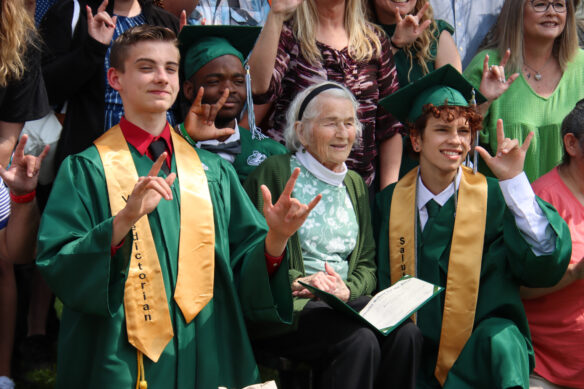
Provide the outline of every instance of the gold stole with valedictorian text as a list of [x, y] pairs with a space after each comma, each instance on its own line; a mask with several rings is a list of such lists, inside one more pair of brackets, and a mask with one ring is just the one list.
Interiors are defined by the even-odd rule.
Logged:
[[[214, 270], [214, 243], [215, 237], [213, 211], [207, 180], [202, 164], [196, 152], [183, 138], [171, 131], [175, 160], [180, 186], [180, 226], [178, 272], [174, 298], [181, 310], [188, 324], [210, 300], [213, 294]], [[138, 220], [132, 228], [132, 250], [129, 269], [124, 292], [124, 303], [128, 340], [137, 349], [156, 363], [163, 350], [174, 335], [161, 268], [147, 214]], [[118, 124], [97, 139], [95, 143], [103, 163], [112, 215], [116, 215], [122, 210], [138, 179], [138, 174], [130, 150]]]
[[[480, 174], [473, 174], [471, 169], [462, 166], [462, 175], [458, 192], [458, 201], [449, 260], [441, 334], [435, 376], [443, 387], [449, 371], [472, 333], [479, 287], [486, 218], [488, 188], [486, 178]], [[394, 283], [406, 274], [416, 276], [416, 223], [417, 215], [416, 192], [418, 169], [413, 169], [397, 183], [392, 197], [389, 226], [389, 243], [391, 282]]]

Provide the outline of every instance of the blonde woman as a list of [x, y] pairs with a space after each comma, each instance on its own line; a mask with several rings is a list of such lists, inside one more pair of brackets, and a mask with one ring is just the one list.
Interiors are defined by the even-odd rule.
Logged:
[[[40, 69], [40, 58], [35, 46], [35, 32], [32, 17], [26, 9], [24, 0], [0, 0], [0, 165], [6, 167], [25, 121], [40, 118], [48, 112], [48, 103]], [[12, 388], [14, 384], [10, 378], [12, 349], [14, 341], [17, 297], [13, 269], [4, 259], [0, 259], [0, 329], [0, 388]], [[28, 208], [33, 204], [34, 195], [28, 203], [15, 205], [20, 213], [22, 205]], [[30, 229], [37, 229], [32, 224]]]
[[383, 29], [391, 40], [395, 63], [401, 88], [445, 64], [450, 64], [462, 73], [461, 60], [452, 36], [454, 32], [453, 27], [443, 20], [434, 20], [433, 11], [428, 0], [409, 0], [405, 1], [387, 0], [371, 0], [370, 4], [373, 18]]
[[[485, 115], [481, 142], [493, 150], [497, 150], [496, 122], [498, 118], [503, 118], [506, 132], [511, 139], [523, 139], [532, 131], [535, 135], [525, 161], [525, 172], [531, 182], [548, 172], [561, 161], [563, 149], [560, 127], [562, 120], [584, 96], [584, 52], [579, 49], [573, 0], [506, 0], [494, 29], [494, 33], [486, 45], [487, 49], [478, 53], [465, 70], [465, 75], [490, 100], [481, 107]], [[506, 79], [504, 74], [516, 73]]]
[[[389, 41], [381, 30], [366, 21], [364, 8], [361, 0], [274, 0], [266, 22], [249, 60], [253, 85], [254, 100], [259, 103], [274, 101], [274, 110], [266, 133], [278, 141], [283, 141], [283, 130], [285, 126], [285, 114], [291, 102], [298, 93], [310, 86], [326, 80], [339, 82], [350, 90], [359, 102], [359, 118], [363, 126], [363, 132], [347, 161], [348, 168], [358, 171], [371, 189], [376, 174], [379, 178], [379, 185], [383, 187], [397, 180], [401, 155], [401, 136], [395, 136], [403, 127], [391, 115], [377, 105], [378, 100], [394, 92], [398, 87], [397, 73], [393, 64]], [[379, 155], [378, 166], [376, 159]]]
[[24, 0], [1, 0], [0, 7], [0, 145], [0, 163], [6, 166], [19, 135], [25, 121], [40, 118], [46, 114], [48, 110], [44, 85], [40, 71], [40, 61], [33, 18], [27, 11]]

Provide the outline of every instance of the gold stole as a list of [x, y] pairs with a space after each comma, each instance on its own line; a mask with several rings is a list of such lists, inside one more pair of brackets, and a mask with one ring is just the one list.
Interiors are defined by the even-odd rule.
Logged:
[[[449, 371], [472, 333], [478, 293], [486, 222], [487, 199], [488, 189], [486, 179], [482, 174], [473, 174], [471, 169], [463, 167], [462, 175], [458, 193], [458, 203], [449, 260], [441, 334], [435, 376], [443, 387]], [[416, 220], [417, 216], [416, 191], [418, 169], [413, 169], [396, 184], [392, 198], [389, 226], [389, 245], [391, 280], [392, 284], [406, 274], [415, 276], [416, 260]]]
[[[188, 324], [212, 298], [214, 275], [214, 225], [213, 210], [205, 172], [196, 152], [183, 138], [171, 131], [178, 176], [180, 180], [180, 227], [178, 273], [174, 296]], [[174, 335], [161, 268], [147, 215], [145, 215], [132, 226], [132, 250], [130, 264], [124, 292], [124, 303], [128, 340], [137, 349], [156, 363], [165, 347]], [[112, 215], [116, 215], [123, 208], [138, 179], [138, 174], [130, 150], [118, 124], [102, 135], [95, 143], [103, 163]]]

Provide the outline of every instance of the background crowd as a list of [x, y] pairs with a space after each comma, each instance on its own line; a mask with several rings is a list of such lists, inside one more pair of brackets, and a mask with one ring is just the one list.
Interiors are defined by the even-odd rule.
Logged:
[[[530, 381], [533, 388], [584, 388], [584, 298], [584, 233], [582, 221], [584, 214], [584, 52], [580, 48], [584, 34], [584, 12], [579, 0], [507, 0], [485, 1], [433, 0], [121, 0], [0, 0], [0, 389], [12, 389], [15, 380], [22, 385], [53, 386], [61, 305], [34, 265], [38, 224], [49, 197], [57, 171], [67, 157], [81, 152], [125, 116], [120, 92], [108, 83], [112, 43], [127, 30], [140, 25], [163, 26], [180, 36], [180, 96], [166, 114], [168, 122], [194, 146], [214, 152], [232, 164], [257, 210], [263, 210], [262, 184], [269, 188], [275, 200], [284, 191], [287, 178], [298, 168], [296, 197], [307, 205], [318, 192], [328, 204], [319, 204], [287, 245], [296, 330], [286, 334], [276, 331], [268, 341], [259, 336], [258, 346], [288, 350], [287, 357], [324, 352], [314, 346], [315, 328], [340, 326], [339, 335], [328, 334], [327, 350], [345, 349], [349, 355], [381, 354], [360, 359], [371, 380], [410, 387], [412, 371], [390, 365], [398, 343], [411, 345], [412, 354], [401, 359], [413, 362], [422, 349], [411, 321], [385, 342], [360, 332], [355, 346], [340, 341], [350, 323], [342, 324], [326, 314], [298, 280], [330, 288], [340, 299], [362, 307], [361, 298], [377, 291], [375, 240], [369, 212], [377, 194], [419, 164], [420, 154], [412, 146], [407, 120], [378, 102], [447, 64], [460, 73], [486, 98], [475, 107], [483, 117], [479, 143], [491, 155], [500, 149], [499, 120], [503, 120], [506, 137], [522, 141], [533, 134], [523, 168], [537, 195], [556, 208], [570, 229], [573, 244], [570, 264], [559, 284], [550, 288], [521, 288], [533, 342], [535, 369]], [[347, 152], [341, 159], [318, 146], [328, 143], [325, 112], [339, 119], [350, 135], [337, 146]], [[209, 117], [216, 130], [211, 136], [200, 131], [196, 117]], [[481, 158], [477, 169], [488, 176], [497, 176]], [[201, 104], [212, 107], [221, 100], [219, 112], [202, 112]], [[333, 377], [346, 367], [330, 372], [331, 366], [318, 366]], [[231, 25], [223, 31], [203, 29], [212, 25]], [[323, 183], [344, 187], [338, 194]], [[318, 106], [309, 102], [322, 92]], [[342, 237], [333, 249], [330, 241]]]

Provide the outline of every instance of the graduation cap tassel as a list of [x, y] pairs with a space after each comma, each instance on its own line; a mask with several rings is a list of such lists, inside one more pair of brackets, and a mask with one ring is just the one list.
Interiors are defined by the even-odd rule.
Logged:
[[254, 104], [253, 103], [251, 83], [251, 78], [249, 70], [250, 69], [248, 63], [245, 66], [246, 73], [245, 78], [247, 93], [247, 103], [248, 119], [249, 129], [251, 133], [252, 139], [257, 140], [262, 140], [268, 137], [262, 133], [258, 127], [256, 127], [255, 122]]
[[[475, 136], [473, 148], [474, 151], [473, 156], [473, 174], [477, 174], [478, 164], [478, 153], [476, 149], [476, 148], [479, 144], [479, 135], [478, 132]], [[471, 103], [473, 107], [475, 110], [477, 109], [476, 94], [474, 87], [472, 90], [472, 94]]]

